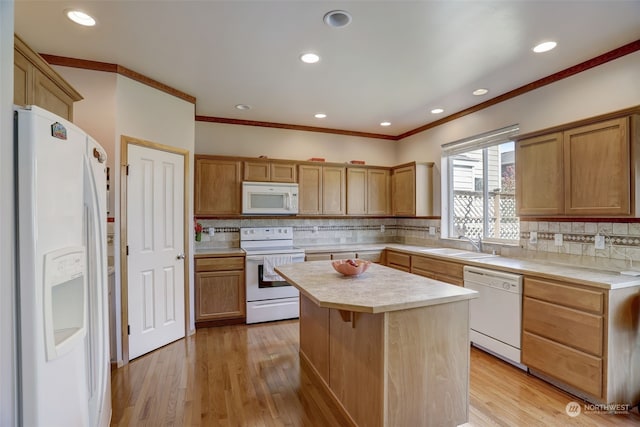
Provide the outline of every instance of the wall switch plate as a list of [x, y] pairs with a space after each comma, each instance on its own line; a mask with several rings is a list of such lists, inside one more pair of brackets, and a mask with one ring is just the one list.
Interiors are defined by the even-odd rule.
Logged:
[[563, 236], [561, 233], [558, 233], [554, 234], [554, 242], [555, 246], [562, 246], [563, 242]]
[[381, 225], [380, 226], [380, 232], [384, 232], [385, 230], [385, 225], [383, 224]]
[[597, 234], [594, 239], [595, 247], [595, 249], [600, 250], [601, 250], [605, 249], [605, 237], [601, 235]]
[[313, 226], [313, 231], [311, 232], [316, 233], [318, 232], [318, 226]]
[[534, 244], [536, 244], [538, 241], [537, 231], [532, 231], [530, 232], [529, 243]]
[[429, 235], [433, 235], [432, 236], [436, 235], [436, 227], [434, 226], [429, 226], [428, 232], [429, 230]]

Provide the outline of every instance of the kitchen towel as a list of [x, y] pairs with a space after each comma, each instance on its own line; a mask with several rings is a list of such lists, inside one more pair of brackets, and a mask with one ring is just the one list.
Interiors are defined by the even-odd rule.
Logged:
[[263, 263], [263, 281], [283, 281], [284, 279], [278, 274], [274, 270], [274, 268], [280, 265], [291, 264], [292, 262], [292, 255], [265, 255]]

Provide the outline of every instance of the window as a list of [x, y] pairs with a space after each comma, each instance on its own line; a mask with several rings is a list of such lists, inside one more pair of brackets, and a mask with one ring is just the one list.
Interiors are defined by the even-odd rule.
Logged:
[[456, 142], [443, 145], [443, 155], [442, 164], [443, 174], [447, 179], [443, 181], [443, 194], [448, 194], [448, 200], [443, 197], [443, 234], [454, 239], [462, 235], [473, 238], [503, 241], [519, 240], [519, 221], [515, 213], [515, 145], [512, 139], [518, 131], [517, 126], [511, 126], [497, 131]]

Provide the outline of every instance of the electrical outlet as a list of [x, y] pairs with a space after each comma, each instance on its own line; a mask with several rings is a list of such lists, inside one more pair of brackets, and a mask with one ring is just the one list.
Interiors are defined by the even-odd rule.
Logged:
[[597, 234], [594, 239], [595, 247], [595, 249], [600, 250], [606, 249], [605, 248], [605, 237], [601, 235]]
[[530, 232], [529, 243], [534, 244], [536, 244], [538, 241], [537, 231], [532, 231]]
[[563, 244], [563, 236], [561, 233], [558, 233], [554, 234], [554, 242], [555, 246], [562, 246]]
[[311, 232], [316, 233], [318, 232], [318, 226], [313, 226], [313, 231]]
[[429, 231], [429, 235], [435, 236], [436, 234], [436, 227], [434, 226], [430, 226], [428, 230]]
[[380, 226], [380, 232], [385, 232], [385, 225], [383, 224], [381, 225]]

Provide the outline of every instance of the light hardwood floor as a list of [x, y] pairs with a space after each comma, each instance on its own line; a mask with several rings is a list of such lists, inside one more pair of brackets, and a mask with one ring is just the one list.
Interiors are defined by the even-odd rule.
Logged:
[[[298, 351], [298, 321], [292, 320], [255, 325], [238, 325], [198, 330], [195, 336], [180, 340], [135, 360], [128, 365], [112, 372], [112, 426], [339, 426], [348, 425], [318, 389], [314, 388], [305, 372], [300, 370]], [[582, 413], [573, 419], [566, 414], [565, 407], [571, 401], [579, 402], [584, 410], [584, 402], [479, 350], [471, 348], [470, 426], [621, 426], [640, 425], [640, 416], [637, 408], [625, 415]]]

